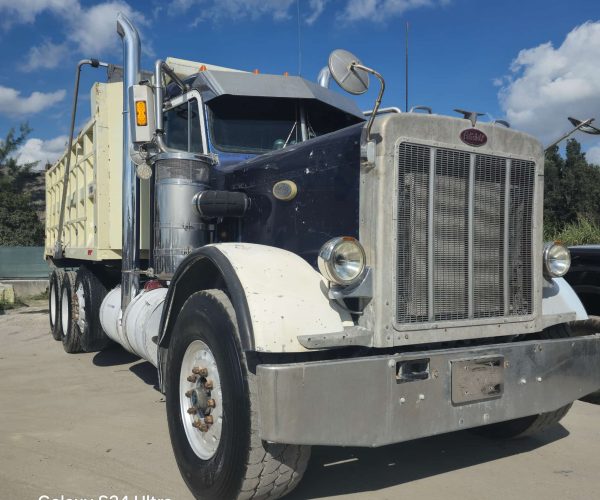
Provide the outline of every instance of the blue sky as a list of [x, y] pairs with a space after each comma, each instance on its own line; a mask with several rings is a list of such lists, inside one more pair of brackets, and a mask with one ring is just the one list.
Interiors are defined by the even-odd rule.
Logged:
[[[143, 66], [150, 69], [156, 57], [172, 56], [247, 70], [259, 69], [263, 73], [299, 73], [314, 80], [332, 49], [347, 48], [384, 75], [387, 87], [383, 105], [404, 107], [404, 50], [405, 22], [410, 24], [410, 105], [427, 104], [440, 114], [451, 114], [455, 107], [487, 112], [494, 118], [507, 118], [515, 128], [526, 130], [547, 143], [568, 128], [567, 115], [600, 120], [600, 6], [596, 0], [315, 0], [175, 0], [170, 2], [110, 0], [102, 3], [80, 0], [0, 0], [0, 45], [3, 63], [0, 67], [0, 136], [27, 119], [34, 132], [20, 154], [23, 160], [54, 159], [64, 147], [68, 130], [75, 63], [81, 58], [96, 57], [120, 65], [122, 56], [120, 41], [115, 30], [115, 14], [120, 10], [129, 15], [140, 30], [144, 49]], [[82, 124], [89, 115], [89, 88], [92, 80], [105, 78], [99, 70], [85, 69], [77, 124]], [[600, 164], [600, 140], [580, 135], [591, 159]], [[371, 109], [378, 88], [374, 81], [370, 91], [357, 99], [361, 109]], [[300, 27], [301, 62], [298, 50], [298, 23]]]

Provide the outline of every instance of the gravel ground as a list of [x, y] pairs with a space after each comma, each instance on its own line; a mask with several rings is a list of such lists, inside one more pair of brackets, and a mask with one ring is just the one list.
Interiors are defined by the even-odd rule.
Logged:
[[[169, 442], [163, 397], [156, 389], [156, 372], [152, 366], [117, 348], [102, 353], [67, 355], [49, 333], [45, 305], [39, 305], [10, 311], [0, 318], [0, 499], [78, 498], [120, 500], [127, 495], [129, 500], [147, 500], [151, 498], [190, 499], [190, 494], [178, 473]], [[380, 499], [414, 498], [451, 500], [488, 499], [597, 499], [600, 488], [598, 469], [600, 453], [600, 406], [579, 402], [558, 426], [537, 437], [514, 442], [493, 443], [465, 432], [454, 433], [376, 449], [314, 447], [309, 467], [302, 484], [288, 499], [329, 498]]]

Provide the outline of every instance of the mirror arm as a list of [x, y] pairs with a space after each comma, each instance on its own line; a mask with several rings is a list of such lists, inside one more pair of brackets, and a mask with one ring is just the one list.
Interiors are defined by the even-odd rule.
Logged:
[[584, 121], [580, 123], [574, 128], [549, 145], [545, 147], [544, 152], [545, 152], [549, 150], [571, 135], [575, 132], [579, 130], [583, 127], [587, 125], [589, 125], [594, 121], [594, 117]]
[[381, 74], [371, 68], [365, 66], [361, 64], [354, 62], [351, 67], [361, 69], [372, 74], [380, 81], [380, 90], [372, 112], [369, 118], [366, 128], [366, 138], [368, 142], [370, 139], [370, 133], [375, 117], [380, 106], [385, 89], [385, 82]]

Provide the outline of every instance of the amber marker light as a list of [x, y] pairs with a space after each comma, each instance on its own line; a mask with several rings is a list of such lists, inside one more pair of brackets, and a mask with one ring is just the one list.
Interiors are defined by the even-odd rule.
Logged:
[[146, 101], [141, 100], [135, 102], [136, 122], [137, 126], [147, 126], [148, 122], [147, 113], [147, 106]]

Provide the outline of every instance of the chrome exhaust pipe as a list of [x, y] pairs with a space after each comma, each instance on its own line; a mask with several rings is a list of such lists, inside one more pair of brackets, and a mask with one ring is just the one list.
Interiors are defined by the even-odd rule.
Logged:
[[140, 58], [141, 48], [139, 34], [129, 19], [120, 12], [117, 17], [117, 32], [123, 41], [123, 167], [122, 190], [122, 267], [121, 290], [121, 308], [124, 312], [127, 306], [139, 291], [139, 252], [139, 181], [135, 173], [135, 166], [130, 157], [130, 149], [132, 145], [130, 125], [129, 88], [140, 82]]
[[329, 88], [329, 86], [331, 74], [328, 66], [324, 66], [320, 71], [317, 78], [317, 81], [320, 86], [325, 88]]

